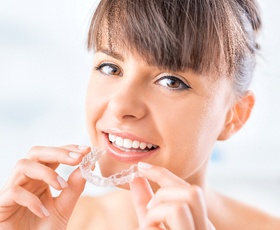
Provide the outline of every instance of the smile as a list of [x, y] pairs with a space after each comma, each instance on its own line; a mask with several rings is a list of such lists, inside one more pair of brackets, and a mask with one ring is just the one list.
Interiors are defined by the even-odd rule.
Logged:
[[108, 135], [109, 140], [114, 146], [123, 151], [145, 152], [158, 148], [158, 146], [150, 143], [141, 142], [137, 140], [133, 140], [125, 138], [111, 134]]

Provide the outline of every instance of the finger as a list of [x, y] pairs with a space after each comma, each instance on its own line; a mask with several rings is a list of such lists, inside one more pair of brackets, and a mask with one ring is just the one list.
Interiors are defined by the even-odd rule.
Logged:
[[130, 188], [132, 196], [132, 200], [135, 208], [139, 223], [140, 226], [143, 221], [144, 221], [147, 211], [147, 205], [153, 196], [153, 192], [149, 183], [148, 180], [142, 177], [137, 177], [131, 182], [130, 183]]
[[168, 170], [162, 167], [158, 166], [151, 165], [143, 162], [139, 162], [138, 165], [138, 169], [141, 175], [154, 182], [155, 182], [162, 187], [172, 186], [180, 184], [185, 186], [189, 184]]
[[36, 146], [31, 149], [28, 154], [27, 158], [38, 162], [45, 163], [50, 167], [54, 169], [61, 163], [64, 164], [73, 166], [78, 164], [81, 160], [84, 155], [90, 152], [90, 147], [77, 145], [66, 145], [68, 146], [56, 147], [48, 147]]
[[166, 228], [152, 227], [146, 227], [144, 228], [140, 228], [136, 230], [161, 230]]
[[[48, 167], [37, 162], [32, 161], [27, 159], [20, 159], [22, 160], [18, 161], [16, 167], [6, 185], [6, 187], [8, 187], [16, 185], [23, 185], [30, 181], [31, 179], [36, 180], [36, 184], [39, 181], [43, 181], [47, 184], [58, 190], [65, 188], [67, 185], [66, 181], [58, 175], [55, 171]], [[27, 187], [25, 187], [25, 189], [30, 189]], [[29, 185], [32, 186], [32, 184]]]
[[160, 223], [164, 223], [164, 225], [168, 228], [166, 229], [182, 230], [189, 229], [187, 230], [201, 229], [201, 230], [206, 228], [195, 228], [195, 226], [191, 211], [187, 205], [183, 203], [170, 203], [166, 202], [166, 203], [159, 204], [148, 211], [144, 224], [143, 229], [146, 229], [150, 227], [154, 227], [159, 225]]
[[216, 230], [216, 229], [215, 227], [212, 223], [208, 218], [207, 224], [208, 222], [209, 230]]
[[206, 229], [208, 224], [207, 221], [208, 220], [207, 215], [207, 210], [206, 205], [204, 199], [203, 193], [201, 188], [197, 186], [188, 186], [187, 188], [182, 186], [173, 186], [175, 187], [160, 188], [150, 202], [147, 208], [151, 208], [159, 204], [168, 202], [169, 203], [183, 203], [187, 204], [190, 209], [191, 212], [194, 220], [196, 229]]
[[84, 189], [86, 181], [85, 180], [82, 176], [79, 168], [76, 168], [71, 174], [67, 182], [68, 183], [68, 187], [64, 189], [63, 190], [60, 195], [56, 198], [55, 199], [55, 203], [59, 212], [68, 218], [69, 219], [76, 204], [76, 203]]
[[207, 223], [207, 210], [202, 190], [197, 186], [191, 186], [186, 182], [177, 176], [166, 169], [158, 166], [153, 166], [146, 163], [138, 163], [138, 169], [141, 175], [145, 176], [148, 179], [159, 184], [163, 189], [159, 189], [156, 194], [152, 200], [149, 204], [149, 207], [151, 207], [153, 203], [159, 203], [168, 201], [172, 201], [183, 202], [187, 203], [191, 211], [194, 218], [195, 224], [197, 229], [206, 229]]
[[[19, 186], [15, 186], [1, 193], [0, 198], [0, 207], [1, 213], [7, 213], [9, 216], [13, 208], [15, 211], [19, 208], [14, 205], [19, 205], [27, 208], [37, 216], [42, 218], [48, 216], [49, 214], [45, 207], [42, 204], [39, 198], [33, 194]], [[5, 219], [5, 214], [3, 217], [1, 214], [1, 218]]]

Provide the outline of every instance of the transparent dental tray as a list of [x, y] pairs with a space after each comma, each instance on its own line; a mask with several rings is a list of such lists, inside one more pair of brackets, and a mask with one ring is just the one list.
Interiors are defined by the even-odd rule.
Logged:
[[134, 178], [139, 176], [137, 165], [133, 165], [129, 168], [120, 172], [107, 177], [100, 176], [95, 174], [92, 170], [97, 162], [102, 156], [106, 152], [103, 150], [99, 149], [96, 147], [92, 147], [90, 153], [83, 157], [82, 161], [80, 165], [80, 169], [82, 173], [82, 176], [89, 182], [95, 185], [105, 187], [111, 186], [115, 186], [128, 183], [132, 181]]

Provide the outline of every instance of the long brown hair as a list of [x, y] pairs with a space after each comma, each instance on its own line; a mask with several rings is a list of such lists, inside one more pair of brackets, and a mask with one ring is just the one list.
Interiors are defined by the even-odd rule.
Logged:
[[255, 36], [261, 25], [261, 21], [256, 2], [253, 0], [101, 0], [93, 16], [90, 27], [88, 37], [88, 48], [97, 51], [105, 44], [109, 50], [113, 51], [114, 47], [132, 52], [136, 52], [146, 61], [161, 68], [169, 69], [175, 71], [190, 69], [198, 73], [209, 74], [225, 74], [231, 77], [236, 91], [239, 95], [246, 91], [251, 81], [255, 64], [255, 54], [259, 47], [256, 41]]

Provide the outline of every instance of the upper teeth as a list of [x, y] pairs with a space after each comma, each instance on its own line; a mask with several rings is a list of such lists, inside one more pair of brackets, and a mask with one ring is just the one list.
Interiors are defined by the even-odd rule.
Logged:
[[147, 148], [147, 146], [150, 150], [153, 146], [155, 148], [158, 146], [148, 143], [142, 142], [135, 140], [127, 139], [127, 138], [125, 139], [121, 137], [113, 135], [114, 134], [109, 134], [109, 140], [116, 145], [120, 147], [129, 148], [133, 148], [137, 149], [139, 148], [143, 150]]

